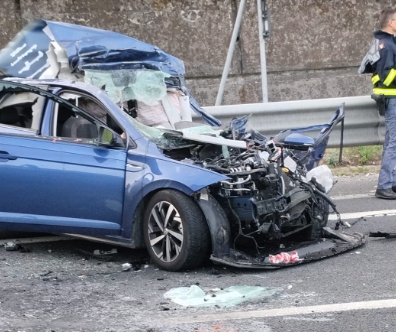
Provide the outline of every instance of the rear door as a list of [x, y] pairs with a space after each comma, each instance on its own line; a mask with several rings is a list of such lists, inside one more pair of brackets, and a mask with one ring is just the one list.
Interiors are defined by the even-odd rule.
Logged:
[[94, 235], [120, 235], [125, 181], [126, 148], [121, 146], [115, 147], [98, 146], [98, 125], [104, 125], [88, 114], [63, 99], [43, 90], [21, 84], [7, 82], [0, 85], [0, 228], [16, 230], [52, 232], [63, 232]]

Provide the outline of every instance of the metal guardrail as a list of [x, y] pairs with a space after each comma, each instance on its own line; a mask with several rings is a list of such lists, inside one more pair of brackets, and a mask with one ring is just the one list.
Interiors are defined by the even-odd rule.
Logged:
[[[359, 97], [353, 97], [307, 100], [280, 102], [251, 104], [229, 105], [221, 106], [205, 107], [205, 110], [227, 124], [233, 118], [251, 114], [248, 124], [248, 129], [255, 129], [269, 137], [273, 136], [284, 129], [304, 127], [314, 125], [327, 123], [341, 104], [345, 102], [345, 113], [344, 146], [358, 146], [379, 144], [383, 144], [385, 134], [384, 117], [379, 116], [375, 103], [370, 96], [361, 96]], [[340, 144], [341, 125], [339, 123], [330, 136], [329, 147], [338, 147]], [[314, 138], [316, 133], [312, 133]]]

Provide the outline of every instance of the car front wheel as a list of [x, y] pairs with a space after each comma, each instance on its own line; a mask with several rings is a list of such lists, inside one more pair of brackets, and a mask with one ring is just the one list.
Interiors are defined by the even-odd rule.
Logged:
[[199, 207], [193, 199], [180, 192], [173, 190], [162, 190], [154, 195], [149, 202], [146, 208], [144, 219], [144, 237], [146, 245], [153, 262], [164, 270], [175, 271], [196, 268], [204, 261], [209, 252], [210, 246], [210, 233], [205, 219]]

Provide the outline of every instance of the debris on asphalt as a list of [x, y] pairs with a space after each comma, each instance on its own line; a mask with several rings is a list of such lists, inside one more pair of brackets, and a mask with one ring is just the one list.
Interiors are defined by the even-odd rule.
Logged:
[[283, 288], [271, 287], [249, 286], [232, 286], [218, 291], [214, 294], [206, 293], [199, 287], [195, 285], [188, 287], [173, 288], [164, 294], [164, 298], [183, 306], [196, 307], [210, 307], [214, 306], [225, 307], [229, 307], [244, 303], [261, 303], [269, 301], [278, 295], [283, 291]]
[[113, 256], [118, 253], [118, 250], [115, 248], [110, 249], [112, 250], [106, 250], [96, 249], [91, 252], [92, 251], [87, 251], [83, 249], [77, 248], [75, 250], [87, 257], [89, 258], [93, 258], [101, 260], [108, 261], [112, 260]]
[[97, 257], [103, 256], [107, 256], [117, 254], [118, 252], [119, 251], [115, 248], [111, 248], [113, 249], [107, 251], [103, 250], [97, 249], [93, 251], [93, 255]]
[[215, 288], [210, 290], [212, 292], [217, 292], [224, 289], [220, 288]]
[[290, 254], [283, 252], [276, 255], [269, 255], [269, 257], [270, 263], [275, 264], [283, 263], [288, 264], [292, 264], [296, 263], [301, 260], [300, 259], [297, 251], [295, 251]]
[[132, 266], [130, 263], [125, 263], [123, 264], [122, 265], [122, 271], [126, 272], [131, 270]]
[[133, 264], [132, 267], [133, 271], [137, 272], [141, 271], [141, 264]]
[[396, 238], [396, 233], [379, 232], [370, 232], [369, 235], [369, 237], [383, 237], [387, 239], [390, 238]]
[[25, 247], [21, 244], [19, 240], [14, 240], [16, 241], [10, 241], [5, 243], [4, 246], [5, 250], [8, 251], [18, 251], [22, 253], [28, 253], [32, 251], [29, 248]]
[[16, 241], [11, 241], [4, 244], [4, 247], [6, 251], [18, 251], [20, 248], [20, 243], [17, 239]]

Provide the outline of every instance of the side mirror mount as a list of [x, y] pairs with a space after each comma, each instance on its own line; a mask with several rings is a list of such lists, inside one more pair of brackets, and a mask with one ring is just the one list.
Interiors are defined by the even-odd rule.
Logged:
[[117, 141], [116, 134], [109, 129], [105, 127], [100, 126], [99, 131], [99, 145], [103, 146], [107, 146], [110, 147], [114, 146]]
[[99, 136], [98, 145], [108, 147], [124, 147], [125, 143], [123, 139], [117, 134], [115, 132], [108, 128], [103, 126], [99, 126]]

